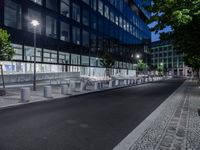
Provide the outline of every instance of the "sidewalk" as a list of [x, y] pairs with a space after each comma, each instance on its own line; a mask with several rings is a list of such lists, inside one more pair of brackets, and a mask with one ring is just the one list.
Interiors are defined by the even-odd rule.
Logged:
[[196, 150], [200, 149], [200, 118], [198, 114], [198, 110], [200, 107], [200, 89], [196, 86], [194, 81], [188, 80], [180, 87], [169, 97], [148, 117], [137, 127], [123, 140], [112, 150]]
[[47, 86], [47, 84], [43, 83], [38, 83], [37, 86], [37, 91], [30, 91], [30, 98], [29, 102], [24, 103], [20, 101], [21, 97], [20, 94], [22, 86], [23, 87], [32, 87], [32, 84], [22, 84], [21, 86], [19, 85], [11, 85], [7, 86], [6, 91], [6, 96], [0, 96], [0, 109], [14, 106], [28, 104], [38, 102], [54, 100], [60, 98], [65, 98], [73, 96], [77, 96], [81, 95], [86, 94], [108, 90], [113, 90], [118, 88], [122, 88], [132, 86], [135, 84], [124, 85], [114, 86], [111, 88], [109, 88], [109, 85], [104, 83], [103, 82], [103, 86], [98, 90], [94, 90], [94, 85], [88, 85], [86, 90], [80, 91], [80, 85], [77, 85], [75, 91], [74, 91], [69, 95], [65, 95], [61, 94], [61, 85], [56, 84], [52, 85], [51, 84], [52, 90], [52, 97], [50, 98], [45, 98], [44, 95], [44, 86]]

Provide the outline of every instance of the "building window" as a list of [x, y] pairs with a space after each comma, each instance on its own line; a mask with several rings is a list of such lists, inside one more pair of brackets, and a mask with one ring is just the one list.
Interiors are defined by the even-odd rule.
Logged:
[[57, 0], [46, 0], [46, 7], [52, 10], [57, 11]]
[[83, 2], [89, 5], [89, 0], [82, 0]]
[[83, 30], [82, 33], [82, 45], [86, 47], [89, 47], [89, 33], [88, 32]]
[[89, 25], [89, 12], [85, 9], [83, 9], [83, 14], [82, 12], [83, 18], [82, 19], [82, 23], [87, 26]]
[[115, 22], [115, 20], [114, 13], [111, 9], [110, 12], [110, 19], [114, 24]]
[[44, 0], [30, 0], [33, 1], [35, 3], [40, 4], [38, 5], [42, 5], [43, 1]]
[[53, 18], [49, 16], [46, 16], [46, 35], [53, 38], [57, 38], [57, 23], [56, 19]]
[[[24, 60], [29, 61], [34, 61], [34, 47], [26, 46], [24, 48]], [[36, 60], [37, 62], [41, 62], [42, 58], [41, 55], [42, 57], [42, 49], [40, 48], [36, 48]]]
[[81, 65], [89, 66], [89, 56], [81, 56]]
[[28, 26], [27, 27], [29, 32], [33, 32], [34, 30], [33, 25], [31, 23], [32, 20], [36, 20], [40, 22], [40, 25], [35, 29], [37, 29], [37, 33], [41, 33], [41, 13], [38, 11], [28, 8], [28, 20], [27, 20], [28, 22]]
[[14, 28], [21, 29], [21, 19], [22, 15], [21, 10], [21, 6], [15, 2], [11, 0], [5, 0], [4, 18], [4, 19], [5, 26], [13, 27]]
[[80, 29], [76, 27], [73, 27], [72, 33], [73, 35], [73, 43], [80, 45]]
[[47, 62], [52, 63], [57, 63], [57, 51], [44, 49], [43, 54], [43, 61], [49, 63]]
[[60, 30], [60, 39], [63, 41], [68, 41], [69, 43], [70, 39], [70, 33], [69, 24], [65, 23], [66, 22], [61, 22], [60, 27], [61, 25]]
[[22, 45], [14, 44], [12, 44], [13, 48], [14, 48], [15, 54], [13, 57], [13, 60], [23, 60], [22, 56], [23, 52], [22, 53], [23, 49], [22, 51]]
[[103, 15], [103, 2], [100, 0], [98, 2], [98, 10], [101, 15]]
[[108, 6], [105, 5], [104, 8], [104, 15], [108, 20], [109, 18], [109, 10]]
[[71, 54], [71, 64], [74, 65], [80, 65], [80, 55], [76, 54]]
[[68, 53], [63, 52], [59, 52], [59, 63], [64, 64], [70, 64], [70, 54]]
[[91, 0], [91, 8], [96, 11], [97, 4], [97, 0]]
[[115, 24], [118, 25], [119, 23], [119, 17], [117, 16], [115, 16]]
[[97, 41], [96, 36], [95, 34], [91, 34], [90, 42], [91, 44], [91, 52], [95, 52], [96, 50]]
[[61, 0], [61, 4], [60, 2], [61, 6], [60, 5], [61, 9], [60, 7], [60, 13], [65, 16], [68, 17], [70, 17], [70, 1], [68, 0]]
[[97, 27], [97, 22], [96, 15], [91, 15], [91, 27], [94, 29], [98, 28]]
[[72, 17], [75, 21], [80, 22], [80, 7], [74, 3], [73, 4], [73, 13]]

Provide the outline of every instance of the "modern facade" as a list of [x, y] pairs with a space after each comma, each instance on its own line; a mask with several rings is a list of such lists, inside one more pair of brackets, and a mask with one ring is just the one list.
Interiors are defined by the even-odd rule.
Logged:
[[151, 65], [155, 68], [160, 65], [163, 65], [164, 68], [166, 68], [168, 73], [175, 76], [187, 76], [189, 73], [189, 69], [185, 64], [183, 60], [184, 54], [182, 53], [177, 53], [177, 51], [176, 51], [171, 43], [172, 42], [166, 41], [155, 41], [157, 42], [153, 42], [151, 48], [152, 46], [152, 59], [151, 57], [152, 62]]
[[[41, 23], [37, 28], [37, 48], [36, 50], [37, 72], [41, 73], [52, 72], [80, 72], [84, 75], [100, 76], [104, 74], [103, 69], [100, 64], [101, 57], [105, 52], [109, 52], [115, 60], [115, 64], [113, 68], [113, 74], [121, 73], [128, 74], [134, 70], [135, 54], [139, 53], [146, 59], [147, 55], [145, 50], [147, 49], [147, 45], [150, 41], [151, 34], [145, 22], [150, 17], [150, 13], [145, 10], [142, 4], [142, 0], [0, 0], [0, 27], [6, 29], [10, 33], [12, 43], [16, 53], [12, 61], [8, 62], [4, 62], [4, 69], [6, 73], [29, 73], [33, 72], [34, 51], [33, 33], [34, 29], [30, 22], [34, 19], [37, 20]], [[150, 1], [145, 4], [149, 5]]]

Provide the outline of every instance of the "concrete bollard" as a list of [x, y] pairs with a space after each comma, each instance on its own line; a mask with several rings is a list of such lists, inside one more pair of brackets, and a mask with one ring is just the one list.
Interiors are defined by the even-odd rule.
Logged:
[[71, 92], [74, 92], [76, 88], [76, 83], [73, 81], [71, 81], [70, 84], [69, 89], [70, 87]]
[[125, 78], [124, 83], [125, 87], [127, 84], [127, 80]]
[[61, 85], [61, 94], [66, 95], [68, 94], [68, 85]]
[[81, 92], [85, 90], [86, 88], [86, 83], [83, 81], [81, 81], [80, 86], [80, 90]]
[[131, 83], [130, 79], [128, 79], [127, 82], [128, 85], [132, 84]]
[[96, 90], [99, 90], [99, 83], [97, 82], [96, 81], [94, 87], [95, 85], [94, 89]]
[[112, 88], [113, 84], [113, 81], [111, 79], [109, 82], [109, 88]]
[[44, 97], [47, 98], [51, 98], [52, 96], [52, 87], [50, 86], [44, 86]]
[[119, 80], [115, 80], [115, 86], [119, 86]]
[[19, 101], [23, 103], [24, 102], [28, 102], [30, 99], [30, 88], [28, 87], [25, 87], [21, 88], [21, 101]]

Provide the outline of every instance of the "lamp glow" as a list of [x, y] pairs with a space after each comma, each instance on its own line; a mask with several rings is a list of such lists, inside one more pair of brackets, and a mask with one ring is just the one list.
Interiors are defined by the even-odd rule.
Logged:
[[36, 27], [40, 24], [39, 21], [35, 20], [32, 20], [31, 23], [34, 27]]
[[138, 55], [137, 53], [136, 58], [139, 59], [140, 57], [139, 53]]

